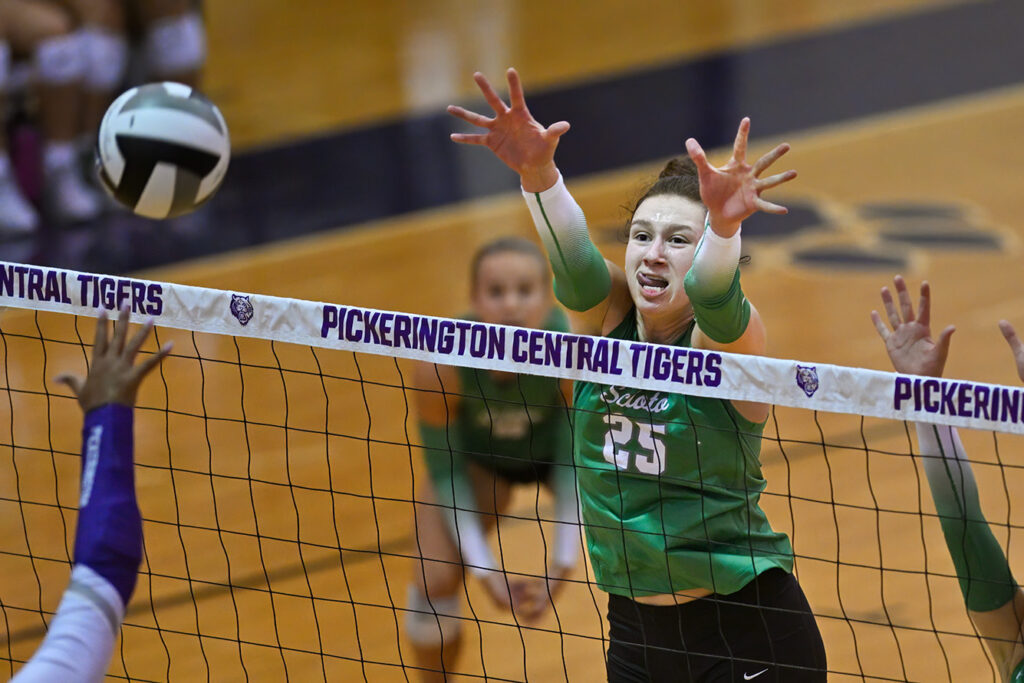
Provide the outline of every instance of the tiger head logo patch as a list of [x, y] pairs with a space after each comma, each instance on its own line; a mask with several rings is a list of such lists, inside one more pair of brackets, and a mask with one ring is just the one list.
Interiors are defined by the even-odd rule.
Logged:
[[819, 387], [819, 383], [816, 366], [805, 366], [797, 365], [796, 374], [796, 383], [805, 393], [809, 397], [813, 396]]
[[249, 296], [243, 296], [232, 294], [230, 306], [230, 310], [232, 314], [243, 327], [254, 317], [254, 309]]

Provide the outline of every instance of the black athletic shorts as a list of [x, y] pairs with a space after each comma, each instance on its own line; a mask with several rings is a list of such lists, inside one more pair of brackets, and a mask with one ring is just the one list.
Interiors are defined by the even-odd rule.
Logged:
[[817, 683], [826, 681], [826, 658], [822, 639], [804, 594], [793, 575], [778, 569], [772, 569], [763, 573], [738, 592], [728, 595], [713, 595], [676, 606], [646, 605], [621, 596], [609, 595], [608, 614], [610, 644], [607, 656], [608, 683], [715, 682], [752, 681], [756, 683]]
[[513, 484], [527, 484], [537, 482], [543, 483], [547, 482], [553, 467], [550, 462], [536, 461], [517, 462], [515, 467], [503, 467], [497, 464], [498, 458], [474, 458], [470, 460], [485, 470]]

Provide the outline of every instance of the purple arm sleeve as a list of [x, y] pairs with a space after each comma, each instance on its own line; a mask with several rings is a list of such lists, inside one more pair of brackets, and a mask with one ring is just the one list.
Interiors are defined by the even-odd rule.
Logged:
[[83, 456], [80, 506], [74, 553], [74, 563], [86, 565], [106, 579], [115, 587], [126, 606], [134, 589], [142, 556], [142, 523], [135, 492], [133, 450], [133, 411], [131, 407], [109, 403], [86, 414], [83, 430]]

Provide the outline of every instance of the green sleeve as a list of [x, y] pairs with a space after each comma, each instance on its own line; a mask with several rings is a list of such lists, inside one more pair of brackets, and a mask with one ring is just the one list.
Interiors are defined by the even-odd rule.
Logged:
[[696, 276], [692, 267], [684, 279], [684, 287], [693, 307], [695, 319], [701, 331], [711, 339], [722, 344], [734, 342], [742, 336], [748, 326], [751, 312], [751, 307], [742, 290], [740, 283], [740, 272], [737, 268], [728, 289], [723, 292], [710, 291]]
[[547, 252], [554, 276], [554, 291], [558, 300], [570, 310], [582, 312], [590, 309], [602, 302], [611, 290], [611, 278], [605, 260], [591, 239], [583, 212], [565, 187], [563, 180], [560, 175], [554, 186], [542, 192], [523, 192], [540, 238]]
[[557, 332], [567, 332], [571, 331], [570, 323], [566, 314], [559, 306], [552, 306], [551, 310], [547, 318], [543, 324], [545, 330]]
[[994, 610], [1010, 602], [1018, 589], [1004, 553], [982, 512], [979, 494], [973, 471], [956, 428], [947, 426], [915, 423], [923, 465], [946, 542], [954, 565], [967, 608], [972, 611], [983, 612]]

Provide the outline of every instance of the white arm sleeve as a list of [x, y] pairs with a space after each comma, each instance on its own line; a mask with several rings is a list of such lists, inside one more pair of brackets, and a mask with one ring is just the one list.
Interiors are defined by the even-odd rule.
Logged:
[[710, 228], [710, 216], [705, 217], [705, 227], [695, 253], [688, 275], [692, 275], [691, 282], [700, 283], [703, 292], [720, 294], [728, 290], [733, 280], [741, 255], [741, 227], [729, 238], [719, 236]]
[[480, 577], [486, 574], [490, 570], [498, 570], [499, 566], [487, 542], [479, 514], [465, 509], [460, 509], [455, 512], [455, 522], [457, 533], [456, 544], [460, 551], [464, 562], [473, 574]]
[[65, 592], [46, 636], [41, 645], [21, 670], [11, 679], [12, 683], [89, 683], [102, 681], [108, 668], [115, 641], [124, 615], [124, 606], [116, 589], [105, 579], [87, 566], [79, 564], [73, 567], [70, 584]]
[[555, 499], [555, 518], [557, 523], [552, 564], [558, 568], [572, 568], [576, 563], [578, 550], [581, 544], [580, 534], [581, 522], [575, 472], [571, 467], [562, 467], [555, 475], [552, 487]]
[[570, 194], [560, 174], [555, 184], [543, 192], [535, 193], [522, 191], [539, 235], [548, 255], [554, 276], [554, 289], [557, 299], [572, 311], [586, 311], [604, 300], [610, 291], [611, 283], [609, 272], [603, 257], [591, 239], [583, 211]]
[[955, 515], [969, 515], [972, 519], [983, 518], [980, 507], [980, 501], [976, 482], [957, 429], [950, 426], [915, 423], [921, 455], [928, 456], [922, 459], [923, 467], [933, 494], [933, 498], [940, 514]]

